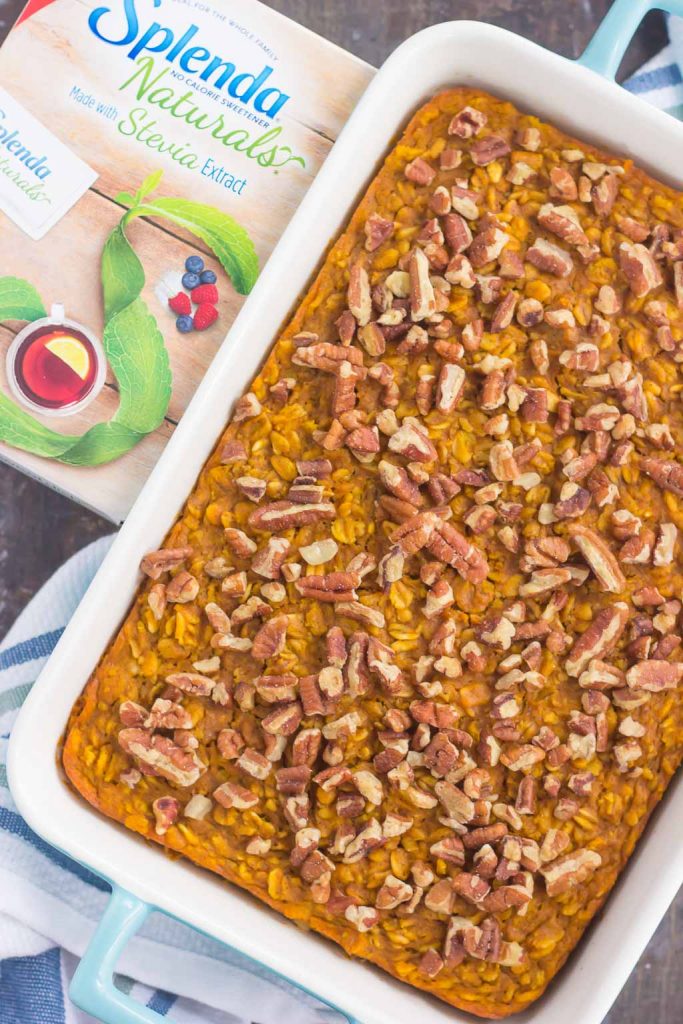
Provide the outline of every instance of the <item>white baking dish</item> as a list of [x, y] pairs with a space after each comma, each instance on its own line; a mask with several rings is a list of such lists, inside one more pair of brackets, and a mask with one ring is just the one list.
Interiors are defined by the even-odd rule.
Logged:
[[[13, 795], [28, 824], [45, 839], [111, 881], [118, 888], [114, 903], [72, 990], [76, 1002], [109, 1023], [157, 1020], [154, 1014], [111, 990], [110, 975], [115, 953], [146, 914], [146, 904], [161, 909], [253, 957], [366, 1024], [412, 1024], [416, 1018], [435, 1024], [472, 1021], [468, 1016], [395, 981], [377, 969], [347, 959], [333, 944], [301, 931], [215, 876], [161, 855], [160, 851], [99, 815], [65, 787], [56, 764], [55, 749], [71, 707], [128, 608], [139, 580], [137, 566], [144, 551], [157, 547], [173, 521], [226, 420], [233, 402], [250, 381], [283, 321], [313, 273], [327, 245], [343, 225], [397, 131], [421, 102], [444, 87], [460, 84], [482, 87], [613, 151], [629, 155], [659, 177], [683, 188], [683, 127], [586, 67], [572, 63], [508, 32], [482, 24], [461, 21], [428, 28], [401, 46], [375, 77], [273, 255], [48, 664], [23, 707], [10, 744], [9, 769]], [[683, 879], [683, 782], [678, 778], [611, 898], [599, 924], [593, 927], [545, 997], [517, 1019], [532, 1024], [600, 1024]], [[612, 73], [649, 0], [620, 0], [586, 56], [586, 63]], [[683, 0], [670, 0], [669, 8], [683, 9]]]

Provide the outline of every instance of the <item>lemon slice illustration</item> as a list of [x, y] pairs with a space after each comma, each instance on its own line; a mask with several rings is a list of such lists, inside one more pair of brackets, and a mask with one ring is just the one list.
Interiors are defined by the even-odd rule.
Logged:
[[71, 368], [81, 379], [86, 380], [90, 367], [90, 360], [88, 351], [80, 340], [72, 336], [62, 336], [50, 340], [45, 344], [45, 348]]

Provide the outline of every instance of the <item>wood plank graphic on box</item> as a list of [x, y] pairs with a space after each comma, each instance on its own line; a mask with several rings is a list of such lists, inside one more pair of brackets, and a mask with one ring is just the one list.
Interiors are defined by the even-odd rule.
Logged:
[[189, 5], [178, 0], [112, 0], [103, 6], [92, 0], [31, 0], [0, 52], [0, 457], [119, 522], [124, 517], [182, 415], [255, 280], [371, 76], [370, 67], [254, 0]]

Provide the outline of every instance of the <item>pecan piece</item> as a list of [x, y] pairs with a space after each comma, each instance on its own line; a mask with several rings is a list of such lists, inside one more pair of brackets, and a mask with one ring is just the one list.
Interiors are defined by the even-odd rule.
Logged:
[[581, 517], [589, 507], [591, 500], [591, 492], [573, 482], [569, 482], [562, 487], [560, 494], [560, 500], [552, 507], [555, 519], [561, 520]]
[[394, 230], [394, 222], [382, 217], [376, 213], [372, 213], [365, 222], [364, 227], [364, 231], [366, 236], [365, 247], [366, 251], [373, 252], [381, 246], [384, 242], [390, 238]]
[[437, 457], [437, 452], [429, 437], [426, 429], [418, 420], [412, 417], [406, 417], [398, 429], [389, 439], [388, 446], [390, 450], [402, 455], [414, 462], [433, 462]]
[[571, 174], [567, 169], [558, 166], [551, 169], [550, 174], [551, 185], [548, 193], [554, 198], [559, 198], [570, 203], [578, 198], [578, 191], [576, 182]]
[[216, 680], [198, 673], [188, 672], [178, 672], [169, 674], [165, 677], [165, 681], [172, 687], [193, 696], [206, 696], [210, 695], [216, 684]]
[[562, 894], [580, 885], [588, 879], [602, 863], [602, 858], [597, 852], [584, 848], [580, 848], [557, 858], [553, 861], [540, 867], [540, 872], [544, 878], [547, 894], [551, 897]]
[[[443, 222], [445, 239], [451, 252], [456, 255], [463, 253], [471, 244], [473, 238], [471, 230], [465, 218], [457, 213], [448, 213], [444, 218]], [[453, 272], [456, 268], [449, 266], [445, 279], [450, 281], [448, 276], [448, 272]], [[454, 280], [452, 283], [459, 283]], [[462, 274], [462, 269], [458, 272]]]
[[509, 291], [501, 300], [496, 309], [492, 318], [490, 328], [490, 333], [498, 333], [506, 329], [511, 324], [518, 299], [518, 293], [514, 291]]
[[487, 115], [468, 105], [463, 108], [460, 112], [453, 117], [448, 127], [448, 135], [456, 135], [464, 139], [468, 139], [478, 134], [487, 122]]
[[[145, 728], [154, 730], [159, 729], [179, 730], [192, 728], [193, 723], [190, 715], [180, 704], [164, 698], [156, 698], [149, 713], [142, 724]], [[134, 724], [125, 722], [123, 713], [124, 705], [122, 704], [120, 709], [121, 719], [124, 724]]]
[[619, 593], [626, 588], [626, 580], [619, 566], [617, 559], [604, 540], [592, 529], [576, 524], [572, 524], [568, 531], [590, 567], [603, 590], [614, 593]]
[[476, 166], [486, 166], [494, 161], [506, 156], [511, 152], [510, 146], [506, 140], [499, 136], [491, 135], [486, 137], [479, 139], [473, 143], [470, 151], [471, 159]]
[[514, 450], [511, 442], [506, 440], [492, 446], [489, 453], [489, 463], [493, 474], [496, 480], [507, 482], [517, 479], [520, 475], [519, 467], [514, 456]]
[[118, 735], [118, 741], [122, 749], [144, 767], [144, 773], [162, 777], [179, 786], [186, 787], [194, 785], [206, 768], [193, 749], [180, 746], [167, 737], [152, 733], [148, 730], [140, 728], [128, 728], [120, 731]]
[[593, 658], [603, 658], [614, 649], [625, 629], [629, 616], [629, 609], [626, 603], [618, 602], [600, 610], [591, 624], [575, 642], [565, 662], [565, 670], [571, 677], [577, 677]]
[[630, 289], [636, 297], [643, 297], [662, 283], [662, 276], [653, 257], [648, 249], [643, 244], [623, 242], [619, 247], [619, 262]]
[[426, 546], [433, 535], [438, 519], [434, 512], [424, 512], [413, 516], [407, 520], [395, 531], [393, 539], [406, 556], [414, 554]]
[[384, 486], [393, 494], [400, 499], [416, 506], [422, 505], [424, 500], [419, 488], [411, 479], [405, 469], [385, 460], [381, 460], [378, 465], [378, 476]]
[[404, 171], [406, 178], [420, 185], [429, 185], [434, 179], [436, 172], [427, 161], [420, 157], [414, 158], [414, 160], [407, 164]]
[[140, 562], [140, 570], [153, 580], [158, 580], [163, 573], [179, 567], [193, 554], [193, 550], [190, 546], [157, 550], [147, 553]]
[[577, 246], [588, 244], [588, 238], [583, 230], [573, 209], [568, 206], [554, 206], [550, 203], [546, 203], [539, 210], [537, 218], [542, 227], [569, 244]]
[[153, 801], [152, 805], [152, 809], [155, 819], [155, 833], [160, 836], [165, 835], [178, 818], [180, 808], [180, 804], [178, 800], [169, 796], [163, 796]]
[[473, 268], [480, 269], [498, 258], [510, 237], [495, 221], [484, 224], [469, 247], [468, 257]]
[[238, 423], [258, 416], [262, 411], [262, 406], [256, 395], [251, 391], [246, 393], [240, 398], [236, 404], [232, 420], [233, 423]]
[[548, 394], [545, 388], [527, 388], [524, 399], [519, 410], [521, 419], [527, 422], [533, 422], [546, 423], [549, 417], [548, 400]]
[[185, 570], [181, 570], [166, 586], [165, 596], [167, 601], [171, 603], [183, 604], [192, 602], [197, 596], [199, 592], [199, 582], [195, 577]]
[[335, 519], [336, 513], [335, 506], [328, 502], [322, 502], [307, 504], [300, 504], [286, 500], [280, 500], [264, 505], [254, 511], [249, 518], [249, 525], [258, 529], [270, 532], [289, 529], [321, 521], [329, 521]]
[[311, 575], [300, 578], [295, 584], [296, 589], [305, 597], [324, 602], [341, 602], [355, 601], [357, 597], [355, 589], [360, 583], [360, 577], [358, 573], [345, 571], [347, 572], [336, 572], [320, 575]]
[[[288, 553], [290, 546], [289, 541], [284, 538], [270, 538], [265, 547], [258, 551], [252, 561], [251, 566], [252, 571], [266, 579], [275, 580], [280, 577], [281, 567]], [[226, 590], [225, 583], [232, 577], [228, 577], [224, 580], [222, 590]], [[246, 590], [246, 577], [243, 588], [239, 592], [243, 594]], [[236, 593], [233, 588], [230, 593]], [[244, 574], [237, 574], [244, 577]]]
[[594, 208], [598, 216], [608, 216], [612, 209], [619, 192], [619, 179], [616, 173], [610, 173], [605, 175], [591, 187], [591, 195]]
[[360, 461], [368, 461], [376, 454], [380, 451], [380, 442], [378, 428], [375, 426], [362, 425], [350, 431], [345, 440], [345, 444]]
[[489, 571], [489, 565], [483, 552], [469, 541], [450, 524], [442, 520], [437, 519], [432, 537], [427, 542], [426, 546], [433, 556], [451, 566], [466, 580], [475, 584], [484, 582]]
[[302, 705], [298, 702], [293, 702], [281, 706], [264, 717], [261, 723], [263, 729], [270, 734], [276, 736], [289, 736], [296, 732], [303, 716]]
[[410, 291], [411, 313], [414, 321], [419, 321], [433, 315], [436, 311], [436, 300], [434, 290], [429, 275], [429, 261], [423, 250], [419, 248], [414, 248], [411, 254], [408, 266], [408, 270], [410, 278]]
[[640, 459], [640, 468], [662, 488], [683, 497], [683, 465], [676, 462], [662, 460], [650, 457]]
[[213, 792], [213, 796], [220, 805], [228, 809], [233, 808], [240, 810], [245, 810], [250, 809], [258, 804], [258, 796], [247, 789], [233, 782], [226, 782], [221, 785]]
[[259, 629], [254, 638], [251, 653], [256, 660], [264, 661], [276, 657], [284, 650], [288, 621], [286, 616], [276, 616], [267, 622]]
[[413, 895], [413, 887], [407, 883], [397, 878], [396, 876], [390, 874], [386, 876], [383, 884], [378, 892], [375, 903], [376, 909], [387, 910], [393, 910], [401, 904], [410, 900]]
[[683, 664], [654, 659], [640, 661], [629, 669], [626, 673], [626, 682], [631, 689], [655, 693], [675, 688], [683, 677]]
[[436, 386], [435, 405], [440, 412], [446, 414], [453, 412], [463, 395], [466, 377], [465, 372], [458, 364], [445, 362], [442, 366]]
[[558, 246], [541, 237], [537, 237], [532, 247], [527, 250], [526, 259], [540, 270], [561, 278], [568, 277], [573, 271], [573, 261], [571, 255]]
[[307, 765], [298, 765], [279, 769], [275, 773], [277, 791], [289, 795], [300, 795], [304, 793], [310, 781], [312, 769]]
[[365, 326], [370, 320], [372, 308], [369, 279], [366, 268], [360, 263], [356, 262], [350, 267], [347, 297], [348, 307], [360, 326]]
[[356, 367], [359, 379], [364, 379], [366, 371], [363, 365], [363, 354], [360, 348], [343, 346], [327, 342], [323, 342], [296, 349], [292, 356], [292, 360], [294, 364], [336, 374], [341, 363], [348, 360]]

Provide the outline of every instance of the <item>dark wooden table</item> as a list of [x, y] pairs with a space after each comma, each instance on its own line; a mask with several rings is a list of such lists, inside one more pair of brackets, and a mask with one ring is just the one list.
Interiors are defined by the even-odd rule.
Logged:
[[[400, 41], [421, 28], [446, 20], [467, 18], [487, 21], [520, 33], [568, 57], [578, 57], [610, 5], [610, 0], [268, 0], [269, 5], [378, 66]], [[0, 464], [0, 638], [35, 591], [66, 558], [88, 542], [112, 530], [110, 524], [15, 471]], [[683, 1019], [683, 894], [665, 918], [604, 1024], [679, 1024]], [[663, 18], [655, 13], [645, 20], [625, 59], [621, 73], [628, 74], [662, 47], [666, 40]], [[23, 0], [0, 0], [0, 43], [23, 5]]]

